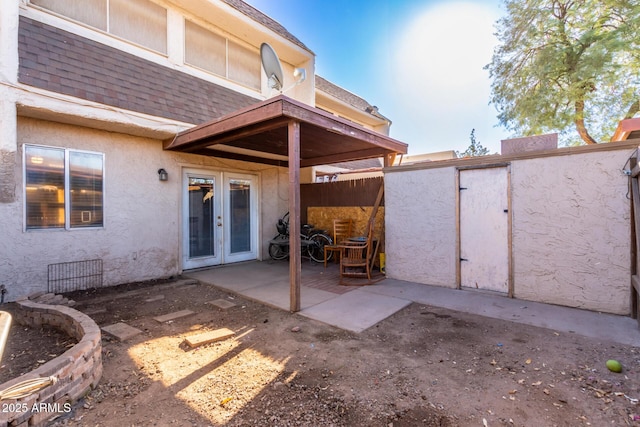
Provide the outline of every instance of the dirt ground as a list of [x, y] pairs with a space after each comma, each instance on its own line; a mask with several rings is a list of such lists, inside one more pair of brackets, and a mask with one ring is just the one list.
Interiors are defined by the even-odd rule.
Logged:
[[[190, 285], [174, 287], [136, 284], [71, 295], [78, 303], [76, 308], [91, 315], [101, 327], [123, 321], [143, 333], [122, 343], [103, 335], [104, 374], [98, 387], [66, 414], [60, 414], [50, 424], [55, 426], [423, 426], [640, 426], [640, 348], [585, 338], [578, 335], [507, 322], [414, 303], [363, 333], [352, 333], [235, 296], [207, 285]], [[184, 341], [189, 335], [227, 327], [236, 333], [232, 338], [191, 349]], [[159, 323], [152, 317], [185, 309], [196, 313], [167, 323]], [[624, 368], [622, 373], [609, 372], [605, 365], [607, 359], [618, 359]], [[225, 310], [206, 303], [221, 298], [236, 305]], [[37, 339], [30, 339], [29, 348], [41, 346]], [[55, 338], [62, 350], [69, 343]], [[22, 351], [14, 347], [9, 354]], [[2, 370], [9, 369], [10, 359]]]

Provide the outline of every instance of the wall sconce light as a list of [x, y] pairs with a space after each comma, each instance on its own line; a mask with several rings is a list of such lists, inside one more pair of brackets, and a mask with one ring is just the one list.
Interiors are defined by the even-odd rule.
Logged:
[[167, 171], [163, 168], [161, 168], [158, 170], [159, 180], [162, 181], [167, 181], [168, 179], [168, 175]]

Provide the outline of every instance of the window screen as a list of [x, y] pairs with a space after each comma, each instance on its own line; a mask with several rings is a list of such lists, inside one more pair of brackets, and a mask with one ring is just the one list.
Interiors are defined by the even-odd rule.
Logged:
[[31, 3], [64, 16], [105, 31], [107, 30], [107, 0], [84, 0], [80, 1], [74, 0], [31, 0]]
[[229, 40], [229, 51], [228, 55], [229, 71], [229, 79], [233, 80], [249, 87], [256, 89], [260, 88], [261, 65], [258, 53], [244, 47]]
[[167, 53], [167, 13], [165, 9], [147, 0], [109, 0], [109, 32], [115, 35], [162, 53]]
[[226, 77], [226, 39], [188, 20], [185, 23], [185, 62], [189, 64], [203, 69], [224, 77]]

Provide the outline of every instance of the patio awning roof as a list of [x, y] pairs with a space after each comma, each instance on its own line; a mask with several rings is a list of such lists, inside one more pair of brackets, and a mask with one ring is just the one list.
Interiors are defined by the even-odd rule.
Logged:
[[282, 95], [275, 97], [181, 132], [172, 141], [166, 141], [164, 145], [165, 149], [281, 166], [285, 167], [289, 166], [288, 145], [288, 127], [291, 122], [298, 122], [300, 126], [300, 167], [305, 167], [363, 159], [393, 156], [397, 154], [406, 154], [408, 145], [317, 108], [311, 107]]
[[[384, 166], [390, 166], [396, 154], [406, 154], [408, 145], [322, 110], [301, 103], [281, 95], [178, 133], [171, 141], [165, 141], [164, 149], [287, 167], [289, 176], [288, 202], [290, 217], [290, 247], [301, 248], [300, 227], [300, 168], [348, 161], [384, 157]], [[300, 310], [301, 255], [299, 250], [290, 250], [290, 305], [292, 313]]]

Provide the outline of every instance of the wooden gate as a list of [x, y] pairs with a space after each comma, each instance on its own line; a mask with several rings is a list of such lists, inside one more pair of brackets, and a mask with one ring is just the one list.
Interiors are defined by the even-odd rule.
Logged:
[[513, 296], [510, 277], [510, 247], [509, 178], [508, 166], [493, 167], [459, 170], [459, 200], [458, 198], [460, 255], [459, 268], [459, 287], [472, 288], [499, 292]]

